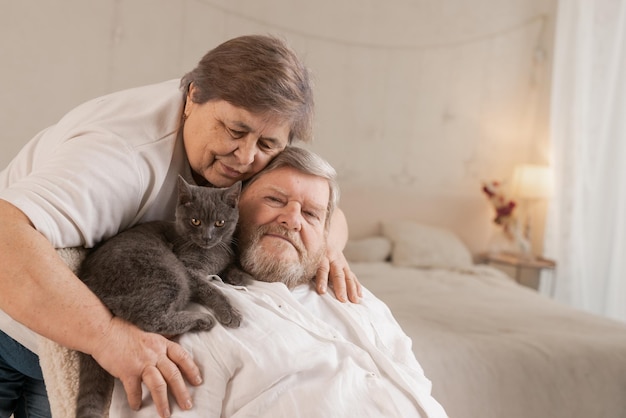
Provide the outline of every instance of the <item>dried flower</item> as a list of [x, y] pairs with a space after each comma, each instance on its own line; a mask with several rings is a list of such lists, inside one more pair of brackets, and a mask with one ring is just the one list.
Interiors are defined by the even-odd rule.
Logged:
[[503, 185], [499, 181], [484, 182], [482, 190], [488, 197], [495, 209], [495, 215], [494, 222], [502, 227], [505, 236], [510, 240], [514, 242], [519, 252], [526, 254], [530, 254], [531, 246], [527, 236], [521, 231], [520, 226], [514, 212], [517, 205], [515, 201], [509, 198], [505, 193]]
[[495, 181], [483, 183], [482, 190], [488, 197], [495, 209], [496, 215], [493, 221], [497, 224], [503, 226], [506, 232], [510, 232], [510, 229], [514, 227], [516, 223], [516, 220], [514, 214], [514, 210], [517, 205], [515, 201], [507, 197], [503, 189], [502, 183]]

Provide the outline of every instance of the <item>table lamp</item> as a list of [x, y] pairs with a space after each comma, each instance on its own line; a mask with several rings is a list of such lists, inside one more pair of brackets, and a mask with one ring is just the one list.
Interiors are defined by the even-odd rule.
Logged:
[[512, 186], [513, 186], [513, 193], [520, 201], [524, 209], [524, 234], [527, 240], [531, 243], [531, 226], [530, 205], [541, 200], [551, 197], [553, 187], [550, 167], [546, 165], [530, 164], [523, 164], [517, 166], [514, 171]]

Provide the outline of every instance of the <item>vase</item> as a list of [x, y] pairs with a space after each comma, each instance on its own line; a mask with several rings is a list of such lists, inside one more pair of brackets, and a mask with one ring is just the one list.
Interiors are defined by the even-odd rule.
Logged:
[[498, 225], [498, 227], [494, 229], [489, 244], [489, 251], [495, 253], [512, 253], [524, 258], [532, 258], [531, 245], [529, 240], [525, 236], [521, 227], [518, 222], [511, 222], [504, 225]]

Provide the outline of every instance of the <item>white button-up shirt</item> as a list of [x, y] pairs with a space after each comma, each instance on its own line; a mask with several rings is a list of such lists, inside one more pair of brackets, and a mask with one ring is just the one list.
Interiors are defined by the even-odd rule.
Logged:
[[[411, 351], [411, 341], [403, 332], [384, 303], [365, 290], [360, 304], [340, 303], [330, 292], [320, 297], [310, 285], [300, 286], [290, 292], [283, 283], [255, 282], [245, 287], [234, 287], [213, 280], [243, 315], [242, 325], [235, 330], [218, 325], [210, 331], [184, 334], [178, 341], [190, 352], [201, 369], [204, 381], [201, 386], [192, 388], [194, 407], [191, 411], [180, 411], [171, 399], [173, 417], [266, 417], [270, 418], [371, 417], [381, 418], [446, 417], [444, 410], [431, 395], [431, 385]], [[153, 417], [156, 411], [144, 387], [144, 407], [138, 412], [130, 411], [121, 383], [117, 381], [111, 411], [111, 417]]]

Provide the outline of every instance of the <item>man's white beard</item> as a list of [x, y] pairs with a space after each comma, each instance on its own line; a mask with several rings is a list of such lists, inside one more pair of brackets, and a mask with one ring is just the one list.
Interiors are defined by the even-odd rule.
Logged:
[[[298, 285], [309, 282], [314, 276], [325, 252], [325, 246], [320, 247], [319, 251], [314, 254], [308, 254], [298, 235], [290, 232], [279, 226], [262, 226], [253, 231], [244, 229], [240, 235], [240, 261], [242, 268], [257, 280], [268, 282], [281, 282], [291, 289]], [[287, 237], [294, 243], [298, 256], [298, 260], [286, 260], [263, 250], [260, 241], [266, 232], [278, 233]]]

